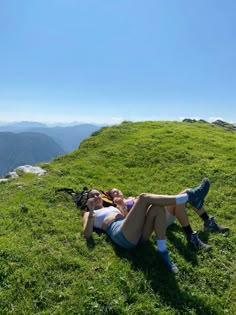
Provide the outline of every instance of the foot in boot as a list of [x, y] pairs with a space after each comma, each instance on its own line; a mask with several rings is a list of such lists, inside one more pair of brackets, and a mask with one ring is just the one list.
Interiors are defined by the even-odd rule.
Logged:
[[196, 187], [188, 190], [187, 189], [188, 199], [189, 204], [196, 208], [196, 209], [200, 209], [203, 207], [204, 201], [205, 198], [208, 192], [210, 187], [210, 183], [208, 179], [209, 178], [204, 178], [199, 186]]
[[178, 273], [178, 268], [176, 264], [172, 262], [171, 257], [170, 259], [170, 254], [168, 250], [166, 250], [162, 252], [158, 250], [158, 252], [162, 260], [168, 271], [174, 273]]
[[218, 224], [216, 223], [218, 222], [216, 222], [214, 217], [209, 218], [207, 221], [204, 222], [204, 231], [209, 232], [213, 232], [224, 233], [229, 231], [229, 228], [227, 227], [222, 226]]
[[207, 251], [211, 249], [211, 246], [206, 244], [202, 241], [200, 239], [197, 232], [193, 232], [189, 237], [188, 235], [188, 240], [190, 245], [197, 249], [201, 249], [202, 250]]

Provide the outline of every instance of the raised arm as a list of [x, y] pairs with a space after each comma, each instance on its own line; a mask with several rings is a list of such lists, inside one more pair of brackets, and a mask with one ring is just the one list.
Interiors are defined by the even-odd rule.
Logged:
[[126, 206], [124, 201], [125, 201], [124, 197], [122, 196], [117, 196], [119, 197], [115, 197], [114, 196], [113, 201], [116, 206], [121, 212], [125, 217], [128, 213], [127, 210], [127, 206]]
[[94, 221], [94, 216], [93, 212], [95, 207], [95, 202], [94, 198], [90, 198], [87, 203], [87, 206], [89, 210], [89, 212], [86, 212], [83, 217], [83, 234], [86, 239], [90, 238], [92, 236]]

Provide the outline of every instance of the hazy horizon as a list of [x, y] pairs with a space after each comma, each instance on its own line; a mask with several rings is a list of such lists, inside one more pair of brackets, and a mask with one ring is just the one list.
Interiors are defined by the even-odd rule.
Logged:
[[[85, 122], [81, 121], [56, 121], [52, 122], [48, 121], [30, 120], [18, 120], [6, 121], [0, 120], [0, 126], [3, 125], [8, 125], [22, 123], [37, 123], [49, 126], [73, 126], [83, 124], [105, 125], [110, 125], [122, 123], [124, 120], [113, 122], [109, 122], [99, 123], [92, 121]], [[137, 120], [132, 122], [145, 121], [182, 121], [185, 119], [201, 120], [202, 119], [210, 123], [211, 123], [217, 120], [221, 120], [227, 122], [227, 123], [236, 124], [236, 122], [224, 120], [222, 117], [209, 117], [208, 119], [204, 119], [200, 117], [181, 117], [178, 119], [171, 120], [167, 119], [163, 119], [155, 120], [157, 119], [141, 120]]]

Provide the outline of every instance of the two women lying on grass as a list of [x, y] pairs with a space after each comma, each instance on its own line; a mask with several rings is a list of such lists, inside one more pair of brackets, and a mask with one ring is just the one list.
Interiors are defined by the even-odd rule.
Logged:
[[[165, 207], [167, 219], [167, 226], [171, 224], [175, 220], [175, 216], [183, 228], [186, 235], [188, 241], [190, 245], [197, 249], [208, 250], [212, 247], [206, 244], [199, 238], [198, 233], [193, 231], [191, 226], [189, 220], [186, 209], [186, 204], [177, 204], [175, 205], [167, 206]], [[216, 222], [214, 217], [209, 217], [204, 207], [198, 209], [189, 203], [191, 207], [204, 222], [203, 227], [205, 232], [213, 232], [224, 233], [228, 231], [228, 228], [220, 225]], [[123, 194], [119, 189], [113, 188], [106, 192], [108, 196], [113, 202], [116, 205], [120, 204], [120, 207], [123, 207], [124, 211], [124, 214], [130, 210], [135, 203], [137, 199], [134, 197], [125, 198]], [[178, 194], [180, 195], [187, 193], [186, 189]]]
[[177, 206], [184, 205], [188, 202], [190, 205], [199, 210], [203, 208], [204, 200], [209, 190], [210, 185], [209, 181], [206, 177], [199, 186], [191, 189], [187, 189], [185, 193], [171, 196], [167, 195], [158, 195], [146, 193], [140, 194], [127, 214], [120, 197], [116, 200], [114, 199], [116, 206], [104, 207], [101, 192], [95, 189], [89, 191], [86, 196], [82, 201], [82, 207], [86, 206], [88, 210], [83, 216], [83, 232], [85, 238], [90, 238], [94, 228], [98, 228], [104, 230], [115, 244], [127, 249], [135, 248], [138, 244], [147, 241], [154, 230], [157, 237], [157, 251], [166, 267], [170, 272], [177, 273], [178, 271], [176, 264], [171, 261], [169, 252], [166, 247], [166, 206]]

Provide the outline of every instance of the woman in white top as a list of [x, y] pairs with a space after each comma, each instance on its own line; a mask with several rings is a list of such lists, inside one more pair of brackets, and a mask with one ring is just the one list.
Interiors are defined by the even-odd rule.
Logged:
[[90, 238], [92, 234], [94, 227], [100, 228], [108, 234], [114, 243], [124, 248], [130, 249], [136, 247], [141, 242], [148, 240], [153, 231], [155, 231], [157, 238], [158, 252], [162, 258], [164, 263], [169, 271], [174, 273], [178, 272], [178, 268], [170, 259], [169, 253], [166, 247], [165, 235], [166, 233], [166, 217], [165, 206], [177, 204], [183, 204], [190, 201], [196, 207], [202, 207], [205, 197], [209, 189], [210, 184], [208, 179], [204, 179], [198, 187], [188, 190], [185, 194], [173, 196], [159, 195], [144, 193], [140, 194], [134, 205], [125, 217], [122, 204], [117, 203], [117, 207], [112, 206], [104, 208], [101, 193], [97, 190], [94, 189], [88, 192], [84, 201], [83, 202], [87, 207], [89, 211], [83, 214], [83, 232], [85, 238]]

